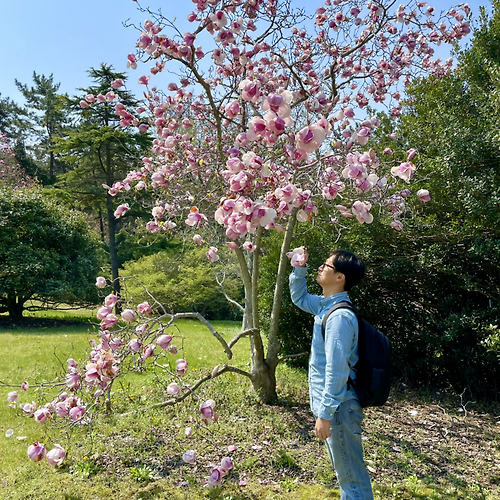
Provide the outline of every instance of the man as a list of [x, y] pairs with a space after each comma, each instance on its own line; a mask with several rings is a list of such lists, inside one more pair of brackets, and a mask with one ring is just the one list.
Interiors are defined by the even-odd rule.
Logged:
[[316, 419], [315, 434], [319, 439], [324, 440], [339, 482], [341, 493], [341, 500], [372, 500], [373, 496], [369, 475], [364, 464], [361, 434], [361, 424], [363, 413], [355, 392], [348, 382], [349, 377], [355, 381], [356, 374], [353, 368], [358, 359], [358, 324], [356, 316], [352, 311], [344, 308], [335, 311], [329, 316], [325, 330], [325, 341], [322, 334], [322, 318], [336, 302], [349, 300], [347, 292], [363, 278], [365, 271], [364, 263], [351, 252], [344, 250], [336, 250], [330, 253], [325, 263], [319, 267], [316, 280], [323, 290], [323, 296], [310, 295], [307, 291], [306, 278], [308, 254], [304, 247], [304, 264], [300, 267], [295, 267], [290, 276], [290, 290], [293, 303], [305, 311], [315, 315], [311, 352], [309, 362], [309, 388], [311, 409]]

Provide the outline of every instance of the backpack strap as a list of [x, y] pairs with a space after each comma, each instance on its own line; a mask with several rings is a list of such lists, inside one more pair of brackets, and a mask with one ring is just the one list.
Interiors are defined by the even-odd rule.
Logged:
[[323, 340], [325, 340], [326, 324], [331, 314], [335, 311], [342, 308], [352, 310], [350, 311], [354, 312], [358, 320], [358, 331], [360, 326], [360, 314], [358, 310], [351, 302], [347, 301], [340, 301], [335, 304], [327, 311], [323, 317], [322, 322], [322, 332]]
[[[364, 341], [363, 326], [362, 319], [358, 310], [350, 301], [340, 301], [332, 306], [324, 315], [322, 321], [322, 333], [323, 339], [325, 342], [326, 330], [326, 325], [329, 318], [331, 314], [335, 311], [339, 309], [347, 309], [352, 311], [356, 315], [358, 322], [358, 360], [360, 360], [363, 352], [364, 354]], [[348, 389], [355, 384], [349, 375], [347, 385]]]

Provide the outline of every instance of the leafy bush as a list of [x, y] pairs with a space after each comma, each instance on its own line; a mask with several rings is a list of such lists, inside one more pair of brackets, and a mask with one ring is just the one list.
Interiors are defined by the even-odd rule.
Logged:
[[233, 305], [228, 302], [216, 280], [216, 274], [223, 283], [224, 289], [231, 298], [238, 301], [242, 300], [242, 289], [241, 282], [234, 267], [223, 265], [212, 265], [205, 256], [205, 250], [197, 248], [187, 250], [182, 254], [175, 254], [164, 251], [129, 262], [125, 264], [121, 273], [124, 276], [131, 276], [137, 279], [135, 282], [131, 280], [127, 281], [128, 291], [136, 303], [149, 299], [144, 287], [160, 302], [169, 310], [176, 312], [198, 311], [208, 319], [236, 319], [241, 317], [239, 310]]

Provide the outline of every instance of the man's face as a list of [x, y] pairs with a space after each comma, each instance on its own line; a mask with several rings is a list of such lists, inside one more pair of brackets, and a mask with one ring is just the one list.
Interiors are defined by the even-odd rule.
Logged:
[[331, 256], [318, 268], [317, 281], [320, 286], [323, 286], [335, 283], [336, 274], [338, 274], [333, 263], [334, 258], [335, 257]]

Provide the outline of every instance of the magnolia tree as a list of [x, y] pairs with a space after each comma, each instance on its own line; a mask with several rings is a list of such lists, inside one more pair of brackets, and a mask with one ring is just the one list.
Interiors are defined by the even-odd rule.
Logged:
[[[379, 153], [369, 147], [370, 137], [380, 122], [366, 113], [369, 105], [387, 106], [393, 119], [401, 115], [404, 86], [423, 75], [443, 76], [449, 74], [453, 62], [435, 57], [436, 46], [455, 43], [470, 32], [466, 3], [441, 14], [425, 2], [412, 2], [399, 6], [393, 1], [327, 0], [312, 13], [293, 8], [291, 2], [274, 0], [198, 0], [186, 18], [192, 28], [186, 33], [161, 14], [149, 11], [137, 43], [137, 51], [128, 55], [129, 67], [139, 69], [142, 62], [152, 67], [138, 79], [146, 88], [147, 105], [139, 109], [142, 118], [134, 122], [133, 111], [121, 106], [116, 109], [125, 127], [134, 124], [156, 134], [151, 154], [143, 159], [143, 166], [109, 189], [111, 194], [144, 189], [153, 190], [158, 200], [147, 228], [152, 232], [190, 229], [195, 244], [207, 246], [207, 259], [217, 261], [223, 244], [231, 249], [240, 266], [245, 292], [243, 330], [249, 332], [251, 345], [251, 370], [245, 373], [264, 402], [276, 399], [275, 369], [279, 362], [278, 321], [291, 239], [297, 226], [325, 215], [335, 225], [337, 216], [355, 218], [362, 224], [372, 222], [374, 207], [385, 209], [394, 217], [389, 223], [395, 231], [404, 228], [400, 218], [411, 190], [398, 185], [410, 182], [417, 167], [411, 162], [418, 152], [414, 148], [402, 156], [388, 148]], [[264, 231], [282, 231], [283, 237], [266, 353], [258, 323], [258, 301], [259, 259], [265, 244]], [[423, 189], [415, 194], [425, 203], [431, 196]], [[124, 203], [117, 208], [117, 216], [122, 216], [129, 207]], [[296, 252], [291, 265], [300, 265], [300, 252]]]
[[[293, 266], [303, 263], [301, 250], [289, 251], [295, 229], [319, 219], [338, 226], [342, 217], [354, 218], [361, 224], [372, 222], [374, 209], [387, 221], [388, 230], [401, 230], [407, 199], [414, 196], [425, 202], [431, 198], [425, 189], [414, 193], [409, 186], [414, 175], [416, 148], [403, 153], [370, 148], [368, 141], [380, 122], [368, 114], [369, 106], [386, 106], [394, 119], [401, 114], [404, 86], [416, 78], [432, 75], [438, 78], [448, 74], [453, 61], [436, 58], [434, 49], [442, 43], [455, 43], [470, 32], [467, 4], [439, 13], [422, 1], [397, 6], [393, 1], [328, 0], [311, 14], [278, 0], [195, 0], [193, 12], [187, 14], [190, 31], [179, 30], [173, 21], [149, 10], [137, 43], [137, 51], [128, 55], [129, 67], [136, 69], [146, 62], [151, 68], [138, 79], [145, 87], [146, 104], [133, 110], [118, 101], [115, 108], [123, 127], [133, 126], [156, 135], [150, 156], [144, 157], [141, 169], [130, 172], [124, 180], [106, 187], [112, 196], [125, 196], [145, 190], [157, 200], [146, 228], [153, 233], [167, 231], [187, 233], [195, 245], [206, 245], [206, 256], [212, 262], [233, 257], [239, 264], [244, 290], [242, 331], [228, 343], [204, 318], [195, 313], [169, 314], [155, 300], [132, 307], [115, 294], [108, 294], [98, 314], [100, 321], [100, 340], [94, 344], [90, 359], [83, 367], [70, 360], [65, 381], [67, 390], [44, 406], [48, 413], [74, 422], [92, 418], [93, 410], [104, 406], [114, 379], [127, 370], [149, 365], [170, 373], [172, 379], [164, 389], [165, 400], [157, 405], [174, 404], [190, 395], [205, 381], [231, 370], [249, 378], [261, 399], [267, 403], [277, 399], [275, 371], [279, 361], [278, 319], [289, 257]], [[190, 385], [187, 360], [168, 358], [179, 354], [167, 329], [180, 317], [196, 317], [206, 323], [231, 360], [233, 346], [244, 337], [250, 338], [251, 366], [249, 371], [227, 364], [215, 367], [214, 371]], [[266, 350], [258, 322], [259, 259], [265, 249], [266, 231], [279, 231], [283, 237]], [[200, 422], [209, 423], [217, 417], [214, 400], [200, 401]], [[116, 208], [115, 217], [123, 217], [130, 208], [126, 202]], [[124, 301], [121, 321], [112, 311], [118, 300]], [[225, 470], [221, 465], [213, 474], [216, 481], [221, 481]], [[97, 287], [108, 287], [105, 278], [98, 278]], [[82, 106], [98, 105], [97, 100], [87, 99]], [[119, 89], [124, 82], [117, 80], [113, 85]]]

